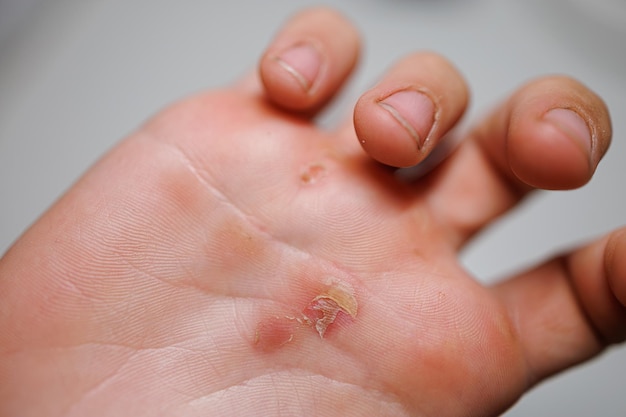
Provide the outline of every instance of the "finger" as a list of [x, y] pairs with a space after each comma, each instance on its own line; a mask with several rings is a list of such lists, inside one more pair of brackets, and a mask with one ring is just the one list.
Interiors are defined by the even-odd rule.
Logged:
[[535, 382], [595, 356], [608, 345], [626, 340], [626, 227], [571, 253], [546, 263], [531, 271], [522, 274], [496, 286], [494, 290], [506, 306], [517, 332], [518, 340], [522, 346], [530, 372]]
[[335, 11], [324, 8], [308, 9], [294, 16], [277, 35], [261, 58], [259, 72], [267, 95], [273, 102], [286, 109], [310, 113], [320, 109], [340, 88], [352, 71], [358, 59], [360, 44], [359, 36], [354, 26], [346, 19]]
[[467, 105], [468, 91], [462, 76], [448, 61], [435, 53], [423, 52], [406, 57], [394, 66], [376, 86], [360, 97], [354, 109], [354, 127], [360, 142], [367, 153], [373, 158], [383, 163], [398, 167], [405, 167], [417, 164], [436, 147], [441, 138], [452, 128], [462, 115]]
[[[575, 80], [563, 77], [553, 77], [538, 80], [527, 85], [512, 98], [508, 116], [504, 114], [496, 115], [492, 126], [486, 126], [490, 130], [479, 136], [483, 148], [495, 162], [503, 173], [518, 181], [535, 188], [552, 189], [572, 189], [583, 185], [591, 178], [596, 167], [609, 145], [611, 128], [607, 109], [601, 99], [584, 86]], [[507, 132], [498, 132], [498, 128], [504, 125], [496, 119], [503, 117], [508, 126]], [[504, 148], [502, 141], [503, 136], [506, 142]]]
[[473, 131], [449, 160], [429, 198], [432, 209], [448, 228], [454, 245], [461, 245], [477, 231], [515, 205], [522, 197], [534, 188], [555, 189], [566, 189], [581, 186], [591, 178], [600, 160], [608, 148], [611, 137], [611, 125], [608, 110], [600, 98], [581, 83], [566, 77], [550, 77], [534, 81], [522, 87], [480, 124]]

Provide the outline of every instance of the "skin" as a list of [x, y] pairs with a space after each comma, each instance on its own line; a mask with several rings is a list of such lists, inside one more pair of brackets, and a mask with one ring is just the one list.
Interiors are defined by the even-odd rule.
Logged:
[[[560, 76], [541, 78], [520, 87], [464, 137], [455, 152], [426, 176], [411, 184], [398, 181], [387, 164], [401, 166], [425, 159], [462, 115], [469, 97], [465, 82], [452, 64], [433, 52], [416, 53], [398, 62], [356, 103], [353, 119], [332, 132], [319, 130], [311, 119], [338, 90], [357, 62], [360, 38], [349, 22], [333, 11], [312, 8], [289, 20], [260, 60], [259, 70], [229, 89], [199, 94], [164, 110], [107, 154], [16, 242], [0, 261], [0, 388], [0, 414], [25, 416], [284, 415], [321, 416], [497, 416], [540, 380], [599, 354], [607, 345], [623, 341], [626, 330], [626, 229], [619, 230], [488, 288], [478, 283], [460, 266], [457, 255], [472, 236], [515, 205], [534, 188], [567, 189], [586, 184], [609, 145], [611, 130], [608, 112], [601, 99], [578, 81]], [[435, 99], [436, 120], [419, 150], [406, 130], [377, 103], [395, 91], [418, 90]], [[276, 59], [291, 45], [313, 44], [321, 64], [306, 87]], [[545, 120], [546, 111], [556, 108], [575, 110], [589, 130], [592, 143], [585, 144], [575, 131]], [[315, 317], [320, 298], [332, 320], [322, 336], [304, 317]]]

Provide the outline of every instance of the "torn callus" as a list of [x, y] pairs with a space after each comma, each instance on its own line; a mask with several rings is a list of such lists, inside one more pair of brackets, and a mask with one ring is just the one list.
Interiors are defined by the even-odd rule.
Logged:
[[344, 283], [333, 282], [325, 292], [315, 297], [306, 308], [303, 313], [307, 320], [311, 322], [315, 327], [320, 337], [323, 338], [328, 326], [332, 324], [340, 311], [356, 319], [358, 305], [353, 288]]
[[352, 319], [356, 318], [358, 306], [353, 288], [346, 283], [335, 281], [330, 281], [325, 290], [311, 300], [303, 310], [301, 314], [293, 315], [277, 315], [267, 316], [259, 322], [255, 330], [254, 343], [255, 348], [267, 353], [272, 352], [294, 341], [299, 329], [314, 327], [320, 338], [324, 338], [329, 326], [334, 323], [340, 312], [349, 315]]

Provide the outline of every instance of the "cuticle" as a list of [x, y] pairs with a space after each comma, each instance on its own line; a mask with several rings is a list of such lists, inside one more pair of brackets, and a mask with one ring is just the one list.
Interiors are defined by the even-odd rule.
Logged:
[[310, 46], [319, 54], [320, 60], [320, 65], [317, 76], [306, 90], [306, 95], [313, 95], [317, 90], [321, 84], [321, 80], [326, 76], [328, 65], [328, 57], [318, 40], [314, 38], [304, 38], [288, 45], [288, 46], [282, 48], [276, 53], [271, 56], [271, 59], [277, 62], [283, 62], [280, 56], [284, 52], [292, 48], [295, 48], [301, 46]]
[[592, 118], [588, 113], [578, 106], [561, 106], [559, 107], [553, 107], [548, 109], [542, 114], [541, 118], [543, 119], [547, 113], [553, 110], [559, 109], [572, 111], [578, 115], [584, 122], [586, 126], [589, 131], [591, 141], [590, 148], [590, 157], [593, 163], [595, 159], [597, 144], [597, 127]]
[[418, 87], [411, 85], [385, 91], [385, 93], [380, 95], [375, 101], [378, 106], [383, 101], [394, 94], [406, 91], [413, 91], [425, 95], [431, 102], [434, 108], [431, 127], [426, 135], [423, 139], [420, 148], [423, 151], [426, 147], [427, 143], [429, 143], [432, 135], [439, 123], [440, 115], [440, 102], [430, 89], [423, 87]]
[[295, 44], [296, 45], [308, 45], [312, 47], [319, 55], [320, 59], [320, 66], [318, 70], [318, 74], [313, 81], [307, 93], [309, 95], [313, 95], [318, 89], [326, 75], [328, 68], [328, 57], [326, 53], [324, 47], [323, 49], [320, 41], [314, 38], [306, 38]]

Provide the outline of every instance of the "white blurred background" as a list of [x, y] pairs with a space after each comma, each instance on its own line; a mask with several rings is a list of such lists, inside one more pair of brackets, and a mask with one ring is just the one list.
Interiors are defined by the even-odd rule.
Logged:
[[[0, 0], [0, 254], [6, 249], [74, 180], [106, 150], [162, 106], [190, 93], [227, 84], [253, 66], [261, 51], [286, 17], [302, 7], [318, 2], [287, 0], [203, 0]], [[347, 90], [323, 119], [329, 125], [348, 113], [358, 93], [370, 86], [392, 61], [415, 49], [439, 50], [459, 66], [473, 89], [472, 115], [481, 114], [525, 80], [545, 73], [567, 73], [586, 83], [605, 99], [613, 113], [614, 143], [592, 181], [582, 189], [569, 192], [538, 193], [513, 213], [489, 229], [464, 254], [465, 264], [484, 283], [626, 223], [626, 144], [623, 139], [626, 128], [626, 0], [522, 0], [505, 2], [494, 0], [329, 0], [323, 3], [340, 9], [360, 27], [365, 40], [365, 53], [359, 70]], [[505, 416], [626, 416], [626, 349], [615, 348], [594, 361], [542, 384], [521, 400]]]

